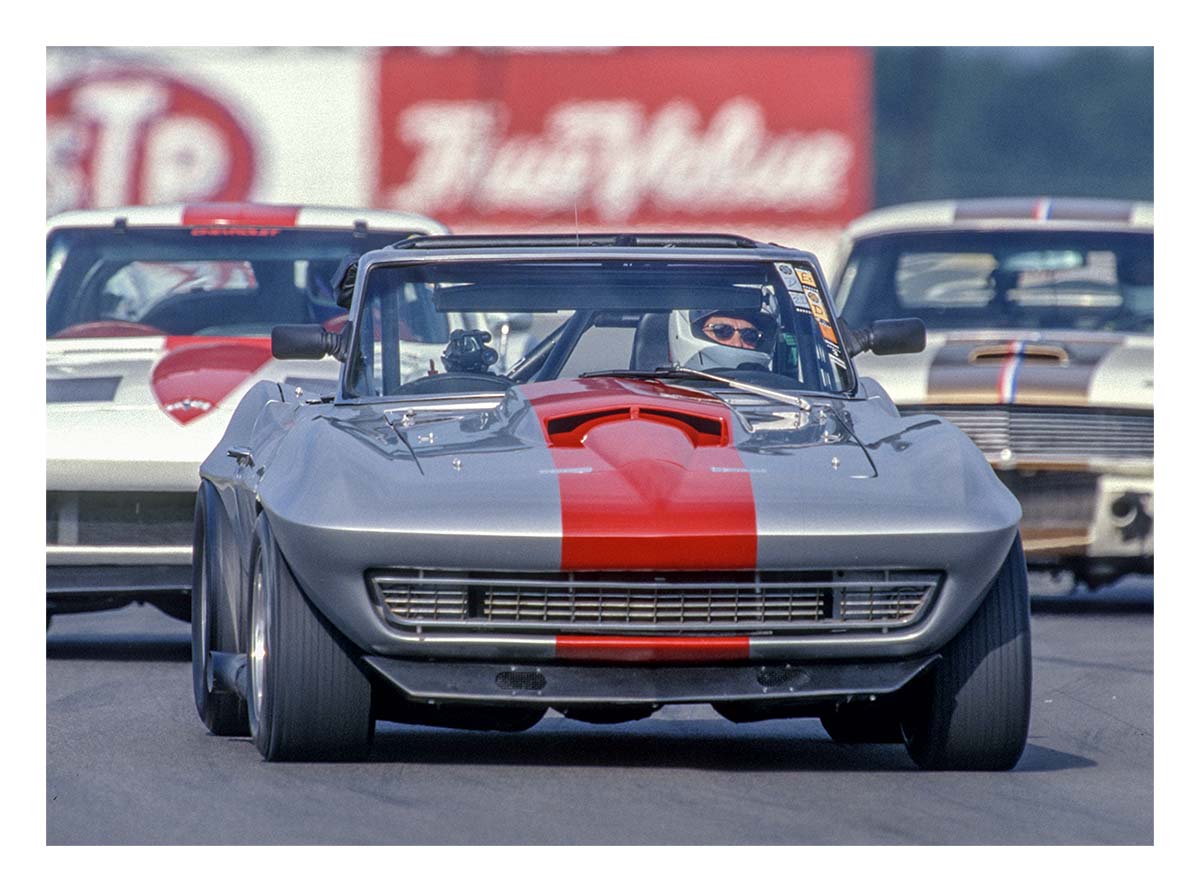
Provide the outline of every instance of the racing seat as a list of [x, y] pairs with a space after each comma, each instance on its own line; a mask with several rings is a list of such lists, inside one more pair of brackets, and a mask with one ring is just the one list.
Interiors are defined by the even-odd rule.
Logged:
[[669, 313], [645, 313], [638, 324], [635, 331], [629, 369], [644, 371], [651, 371], [657, 368], [671, 365], [667, 347], [667, 326]]

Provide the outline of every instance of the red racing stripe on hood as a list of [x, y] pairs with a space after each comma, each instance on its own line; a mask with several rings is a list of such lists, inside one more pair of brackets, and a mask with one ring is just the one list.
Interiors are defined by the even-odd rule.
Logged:
[[695, 392], [648, 382], [601, 378], [550, 382], [522, 387], [538, 415], [552, 456], [560, 490], [563, 570], [622, 570], [746, 569], [755, 567], [757, 556], [757, 521], [751, 480], [732, 441], [733, 416], [722, 402]]
[[216, 203], [202, 205], [188, 206], [184, 208], [182, 222], [184, 226], [268, 226], [288, 227], [295, 226], [300, 210], [299, 206], [265, 205], [234, 203]]
[[151, 375], [151, 386], [160, 407], [180, 424], [187, 424], [209, 412], [271, 359], [270, 339], [187, 337], [167, 337], [165, 344], [166, 353], [153, 369]]

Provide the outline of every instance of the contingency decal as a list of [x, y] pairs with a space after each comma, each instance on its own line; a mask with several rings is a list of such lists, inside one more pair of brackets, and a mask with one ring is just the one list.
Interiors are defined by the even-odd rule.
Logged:
[[818, 291], [811, 289], [806, 289], [804, 293], [812, 313], [817, 320], [823, 336], [829, 342], [836, 345], [837, 339], [825, 306]]
[[792, 304], [797, 312], [814, 317], [818, 323], [830, 362], [841, 369], [846, 369], [848, 366], [838, 342], [836, 333], [817, 287], [816, 279], [810, 271], [802, 269], [796, 270], [791, 264], [775, 263], [776, 268], [788, 289]]
[[833, 364], [843, 369], [847, 368], [833, 325], [825, 305], [817, 289], [808, 288], [804, 292], [807, 302], [823, 336], [830, 360]]
[[790, 264], [784, 263], [776, 263], [775, 265], [785, 284], [789, 291], [799, 291], [802, 287], [794, 269]]
[[811, 315], [811, 311], [803, 294], [803, 289], [801, 281], [792, 265], [785, 263], [776, 263], [775, 266], [783, 281], [789, 293], [793, 307], [798, 311], [807, 315]]

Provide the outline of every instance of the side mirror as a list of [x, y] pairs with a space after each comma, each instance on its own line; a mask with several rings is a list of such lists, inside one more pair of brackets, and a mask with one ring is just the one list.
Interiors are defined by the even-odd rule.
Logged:
[[328, 332], [322, 325], [281, 325], [273, 327], [271, 335], [272, 356], [279, 359], [320, 359], [332, 355], [341, 359], [343, 355], [343, 334]]
[[868, 349], [878, 355], [906, 354], [923, 352], [926, 345], [926, 329], [924, 323], [918, 318], [878, 320], [870, 327], [870, 341]]
[[878, 320], [865, 328], [852, 329], [844, 327], [846, 349], [850, 356], [870, 351], [878, 355], [889, 355], [922, 352], [926, 345], [926, 331], [924, 323], [917, 318]]

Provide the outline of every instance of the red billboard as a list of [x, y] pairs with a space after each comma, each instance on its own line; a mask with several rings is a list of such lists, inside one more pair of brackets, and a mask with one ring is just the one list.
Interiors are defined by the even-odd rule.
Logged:
[[439, 53], [402, 47], [382, 52], [379, 69], [375, 204], [424, 212], [462, 231], [538, 228], [663, 228], [736, 226], [767, 230], [838, 227], [871, 207], [871, 54], [864, 48], [641, 47], [561, 50], [461, 49]]

